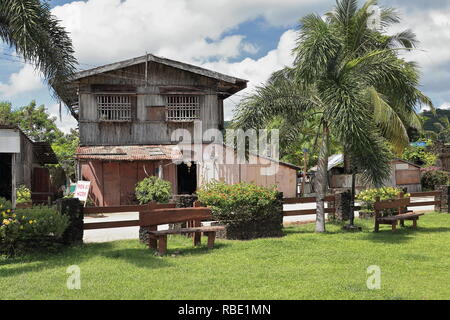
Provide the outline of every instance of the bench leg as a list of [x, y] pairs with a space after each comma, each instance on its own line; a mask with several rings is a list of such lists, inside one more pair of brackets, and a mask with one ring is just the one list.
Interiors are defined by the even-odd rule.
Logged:
[[211, 249], [214, 247], [215, 238], [216, 236], [216, 232], [207, 232], [208, 242], [208, 248]]
[[392, 231], [395, 232], [397, 228], [397, 221], [393, 222], [392, 223]]
[[401, 227], [405, 227], [405, 225], [404, 220], [401, 220], [400, 223]]
[[[148, 244], [149, 248], [157, 250], [157, 239], [149, 235], [148, 242]], [[149, 232], [150, 231], [155, 231], [157, 230], [157, 226], [151, 226], [147, 228]]]
[[413, 228], [417, 228], [417, 220], [419, 219], [414, 219], [413, 222]]
[[375, 220], [375, 227], [374, 231], [377, 232], [379, 232], [379, 222]]
[[193, 238], [193, 242], [194, 246], [197, 246], [201, 244], [201, 232], [195, 232]]
[[[201, 244], [201, 232], [195, 232], [193, 236], [193, 242], [194, 246], [197, 246]], [[201, 221], [199, 220], [194, 220], [193, 223], [194, 227], [201, 227]]]
[[167, 251], [167, 235], [160, 235], [158, 239], [158, 252], [160, 255], [164, 255]]

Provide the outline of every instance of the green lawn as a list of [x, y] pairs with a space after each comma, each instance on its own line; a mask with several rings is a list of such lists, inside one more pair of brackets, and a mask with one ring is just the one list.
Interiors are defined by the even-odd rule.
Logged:
[[[179, 236], [169, 239], [169, 251], [167, 256], [159, 257], [137, 241], [123, 241], [101, 244], [91, 244], [68, 249], [59, 254], [30, 256], [13, 259], [0, 258], [0, 298], [5, 299], [328, 299], [450, 299], [450, 214], [429, 214], [419, 220], [419, 230], [407, 228], [391, 233], [389, 226], [384, 226], [379, 234], [372, 233], [373, 221], [356, 222], [363, 225], [363, 232], [351, 234], [341, 232], [338, 225], [328, 225], [329, 234], [313, 234], [313, 225], [286, 228], [286, 236], [282, 238], [247, 241], [230, 241], [218, 240], [216, 248], [210, 252], [204, 247], [192, 248], [190, 239]], [[67, 277], [66, 270], [69, 265], [78, 265], [81, 269], [81, 290], [68, 290], [66, 286]], [[381, 290], [368, 290], [366, 286], [367, 268], [371, 265], [378, 265], [381, 269]]]

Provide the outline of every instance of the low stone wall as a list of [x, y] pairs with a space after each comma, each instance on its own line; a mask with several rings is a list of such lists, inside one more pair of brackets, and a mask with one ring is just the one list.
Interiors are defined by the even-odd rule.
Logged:
[[75, 244], [79, 244], [83, 242], [84, 226], [84, 220], [83, 207], [81, 202], [76, 198], [71, 198], [63, 199], [65, 198], [56, 200], [57, 209], [61, 214], [69, 216], [69, 225], [63, 235], [62, 240], [64, 244], [69, 245]]
[[351, 193], [350, 189], [345, 191], [336, 193], [335, 196], [335, 200], [334, 207], [336, 210], [334, 215], [330, 215], [331, 219], [333, 219], [339, 221], [346, 221], [350, 219], [351, 203]]
[[448, 185], [443, 185], [435, 187], [437, 188], [435, 189], [442, 192], [441, 197], [441, 204], [440, 206], [436, 206], [436, 211], [443, 213], [450, 213], [449, 203], [450, 193], [450, 186]]

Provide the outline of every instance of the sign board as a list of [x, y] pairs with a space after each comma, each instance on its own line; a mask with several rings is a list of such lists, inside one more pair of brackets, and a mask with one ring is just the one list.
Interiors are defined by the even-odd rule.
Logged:
[[81, 201], [86, 201], [88, 197], [90, 186], [90, 181], [78, 181], [76, 185], [74, 196], [74, 198], [78, 198]]
[[19, 131], [11, 129], [1, 129], [0, 132], [0, 153], [20, 153], [20, 135]]

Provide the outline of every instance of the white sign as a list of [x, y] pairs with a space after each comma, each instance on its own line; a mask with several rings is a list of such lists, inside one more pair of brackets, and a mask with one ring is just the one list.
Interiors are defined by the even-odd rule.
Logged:
[[76, 185], [75, 193], [74, 194], [74, 198], [78, 198], [81, 201], [86, 201], [88, 197], [90, 186], [90, 181], [78, 181]]

